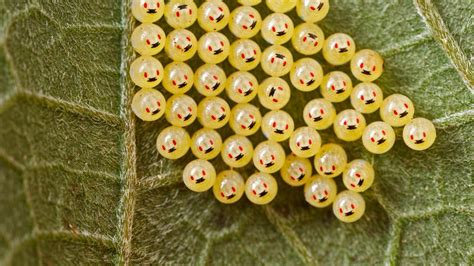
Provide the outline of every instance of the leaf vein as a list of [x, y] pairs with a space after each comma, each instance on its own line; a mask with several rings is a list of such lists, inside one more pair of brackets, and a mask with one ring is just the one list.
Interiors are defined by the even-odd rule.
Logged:
[[130, 42], [129, 37], [132, 31], [133, 25], [133, 20], [129, 9], [132, 0], [122, 0], [122, 37], [121, 72], [121, 87], [122, 91], [121, 104], [121, 117], [124, 121], [125, 127], [125, 131], [123, 137], [123, 152], [124, 156], [121, 173], [122, 187], [122, 195], [119, 206], [118, 213], [119, 222], [118, 231], [118, 236], [120, 240], [118, 259], [118, 264], [123, 265], [129, 265], [131, 260], [132, 250], [132, 236], [133, 222], [135, 210], [136, 198], [136, 189], [138, 182], [136, 167], [136, 152], [135, 117], [130, 108], [131, 103], [134, 91], [134, 87], [126, 73], [133, 57], [133, 52]]
[[474, 110], [470, 109], [450, 114], [447, 115], [442, 117], [437, 118], [433, 120], [433, 123], [439, 126], [454, 124], [457, 122], [461, 122], [466, 121], [471, 122], [474, 118]]
[[68, 166], [62, 163], [46, 163], [48, 162], [43, 163], [29, 164], [25, 166], [27, 172], [29, 170], [33, 170], [50, 169], [59, 168], [64, 171], [67, 172], [75, 174], [78, 176], [89, 175], [91, 175], [104, 178], [110, 180], [117, 181], [118, 177], [112, 174], [105, 172], [98, 171], [87, 169], [75, 169]]
[[467, 213], [471, 215], [474, 214], [474, 210], [469, 207], [463, 206], [454, 206], [448, 205], [450, 206], [439, 206], [430, 208], [430, 207], [426, 208], [426, 210], [420, 211], [410, 211], [406, 213], [400, 214], [399, 217], [400, 219], [409, 220], [418, 220], [435, 216], [448, 212], [450, 212]]
[[0, 148], [0, 160], [1, 160], [13, 167], [15, 170], [19, 171], [23, 171], [25, 170], [25, 166], [19, 162], [14, 158], [11, 156], [4, 150]]
[[38, 240], [52, 240], [71, 239], [78, 240], [84, 242], [90, 242], [107, 247], [114, 248], [116, 247], [114, 239], [104, 235], [89, 232], [83, 230], [79, 231], [55, 230], [50, 230], [46, 231], [37, 231], [27, 235], [22, 238], [12, 242], [11, 247], [3, 258], [0, 262], [0, 265], [10, 265], [14, 257], [16, 252], [20, 251], [23, 247], [29, 244]]
[[388, 46], [380, 50], [380, 53], [385, 57], [390, 57], [403, 52], [407, 50], [412, 47], [420, 45], [432, 40], [432, 36], [426, 33], [422, 33], [422, 34], [417, 35], [411, 39]]
[[[32, 227], [33, 232], [36, 232], [38, 228], [37, 223], [36, 217], [35, 215], [31, 198], [31, 194], [29, 188], [28, 180], [25, 175], [25, 170], [26, 170], [25, 166], [18, 162], [11, 156], [6, 153], [3, 149], [0, 149], [0, 159], [2, 159], [22, 173], [21, 174], [23, 190], [31, 221], [33, 228]], [[15, 245], [11, 245], [10, 250], [13, 256], [15, 249]], [[41, 252], [37, 246], [35, 249], [39, 257]], [[10, 260], [8, 255], [4, 257], [8, 260]], [[1, 262], [0, 265], [4, 265]]]
[[55, 98], [51, 96], [46, 95], [25, 90], [22, 90], [18, 92], [19, 97], [23, 97], [29, 99], [37, 100], [41, 104], [45, 104], [49, 106], [56, 107], [64, 110], [70, 112], [89, 117], [96, 119], [97, 118], [110, 125], [114, 126], [118, 125], [122, 126], [123, 123], [118, 115], [101, 110], [95, 108], [90, 106], [75, 103]]
[[315, 265], [316, 261], [311, 253], [296, 233], [288, 224], [285, 218], [278, 214], [273, 208], [269, 206], [264, 206], [265, 214], [270, 222], [270, 223], [274, 225], [277, 230], [283, 236], [305, 264], [310, 265]]
[[402, 231], [402, 222], [398, 219], [394, 221], [392, 221], [392, 226], [390, 232], [390, 236], [386, 251], [386, 260], [384, 264], [387, 265], [396, 265], [397, 263], [397, 258], [400, 245], [400, 239]]
[[162, 187], [169, 186], [179, 183], [181, 180], [180, 176], [169, 173], [164, 173], [166, 174], [160, 174], [153, 176], [147, 177], [140, 180], [138, 184], [140, 190], [144, 190], [146, 191], [151, 190]]

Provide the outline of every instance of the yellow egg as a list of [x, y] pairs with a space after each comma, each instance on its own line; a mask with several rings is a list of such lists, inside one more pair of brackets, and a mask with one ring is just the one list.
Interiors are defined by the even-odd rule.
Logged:
[[276, 172], [281, 169], [285, 161], [285, 152], [282, 146], [278, 143], [274, 141], [268, 140], [257, 145], [254, 151], [253, 156], [253, 162], [255, 167], [260, 171], [266, 173], [272, 173]]
[[268, 75], [277, 77], [285, 75], [290, 72], [291, 68], [293, 64], [293, 57], [290, 51], [286, 48], [282, 46], [278, 45], [272, 45], [264, 50], [262, 54], [261, 62], [261, 66], [265, 73], [269, 74]]
[[328, 178], [335, 177], [341, 174], [345, 168], [347, 164], [347, 157], [346, 153], [342, 147], [337, 144], [330, 143], [322, 146], [321, 148], [314, 158], [314, 162], [315, 168], [319, 175], [323, 176]]
[[375, 174], [373, 166], [368, 162], [361, 159], [357, 159], [350, 162], [347, 167], [343, 173], [343, 182], [347, 189], [357, 192], [362, 192], [370, 188], [373, 183]]
[[175, 126], [182, 127], [188, 126], [194, 122], [197, 116], [197, 106], [194, 100], [190, 97], [186, 95], [173, 95], [168, 99], [166, 107], [167, 107], [166, 112], [166, 118], [168, 122]]
[[354, 109], [362, 113], [372, 113], [376, 111], [381, 105], [383, 101], [383, 93], [379, 86], [373, 83], [364, 82], [360, 83], [353, 88], [351, 95], [351, 103]]
[[287, 82], [281, 78], [275, 77], [269, 77], [262, 82], [259, 87], [258, 92], [258, 97], [261, 104], [266, 108], [272, 110], [280, 109], [284, 107], [289, 101], [291, 96], [291, 90]]
[[133, 111], [137, 117], [144, 121], [154, 121], [162, 117], [165, 112], [166, 108], [166, 100], [162, 94], [158, 91], [154, 89], [147, 88], [143, 88], [136, 93], [133, 98], [131, 107]]
[[247, 197], [251, 202], [255, 204], [262, 205], [270, 203], [276, 196], [278, 191], [278, 186], [276, 181], [274, 177], [267, 173], [255, 173], [248, 178], [245, 184], [245, 193]]
[[191, 139], [191, 151], [197, 158], [201, 159], [210, 160], [216, 157], [220, 153], [222, 146], [222, 140], [220, 134], [216, 131], [212, 129], [206, 128], [202, 128], [194, 133]]
[[316, 89], [321, 83], [323, 78], [323, 70], [320, 64], [315, 60], [311, 58], [302, 58], [294, 63], [290, 73], [290, 78], [292, 83], [295, 88], [301, 91], [312, 91]]
[[334, 131], [337, 137], [342, 140], [347, 141], [355, 141], [361, 137], [366, 126], [366, 122], [364, 116], [358, 112], [352, 109], [348, 109], [339, 113], [336, 117], [334, 124]]
[[230, 45], [229, 41], [225, 35], [221, 33], [217, 32], [210, 32], [205, 34], [199, 39], [198, 46], [198, 55], [204, 62], [209, 63], [215, 64], [220, 63], [225, 60], [228, 56], [230, 51]]
[[215, 183], [213, 187], [213, 192], [216, 199], [222, 203], [229, 204], [237, 202], [242, 196], [244, 192], [245, 188], [245, 184], [244, 180], [241, 175], [237, 172], [232, 170], [227, 170], [220, 172], [217, 176]]
[[259, 65], [261, 57], [261, 50], [259, 45], [255, 41], [245, 39], [241, 39], [236, 41], [231, 45], [229, 57], [229, 61], [231, 65], [239, 70], [244, 71], [248, 71], [253, 69]]
[[333, 204], [333, 211], [336, 217], [343, 222], [350, 223], [357, 221], [361, 218], [365, 211], [365, 202], [362, 196], [358, 192], [350, 191], [346, 190], [338, 194]]
[[296, 129], [291, 136], [289, 141], [289, 145], [291, 150], [296, 156], [304, 158], [308, 158], [315, 155], [320, 149], [321, 145], [321, 138], [318, 132], [314, 128], [306, 127], [301, 127]]
[[302, 23], [295, 28], [294, 33], [292, 39], [292, 44], [296, 51], [304, 55], [313, 55], [317, 53], [322, 49], [324, 42], [324, 34], [320, 27], [315, 24], [311, 23]]
[[259, 5], [257, 4], [261, 3], [262, 0], [238, 0], [237, 2], [242, 5], [246, 5], [250, 6]]
[[325, 18], [328, 13], [329, 9], [329, 0], [301, 0], [297, 2], [296, 8], [298, 16], [302, 19], [307, 22], [317, 22]]
[[280, 142], [285, 140], [289, 138], [294, 130], [294, 123], [293, 119], [287, 112], [280, 110], [275, 110], [269, 112], [265, 114], [262, 120], [262, 131], [265, 136], [270, 140]]
[[323, 208], [328, 206], [333, 203], [336, 197], [337, 193], [337, 187], [335, 181], [331, 178], [327, 178], [317, 175], [312, 177], [304, 186], [304, 192], [305, 200], [310, 204], [315, 207], [319, 208]]
[[186, 186], [191, 190], [195, 192], [203, 192], [209, 190], [215, 183], [216, 177], [216, 173], [214, 168], [210, 162], [201, 159], [197, 159], [187, 164], [183, 171], [183, 180]]
[[208, 0], [201, 5], [198, 10], [198, 15], [197, 19], [200, 26], [202, 28], [206, 31], [210, 32], [211, 31], [219, 31], [224, 28], [228, 24], [230, 16], [230, 12], [228, 7], [223, 1], [213, 0]]
[[351, 60], [351, 71], [355, 78], [361, 81], [366, 82], [370, 82], [375, 80], [380, 77], [383, 71], [383, 66], [384, 62], [380, 54], [372, 50], [368, 49], [358, 51]]
[[260, 112], [257, 107], [251, 104], [245, 103], [241, 103], [243, 104], [238, 104], [233, 107], [231, 113], [231, 117], [229, 122], [231, 127], [235, 133], [239, 135], [246, 136], [252, 135], [258, 131], [261, 125], [262, 118]]
[[388, 123], [377, 121], [379, 122], [374, 122], [368, 125], [365, 129], [362, 136], [362, 141], [365, 148], [370, 152], [376, 154], [380, 154], [385, 153], [390, 150], [393, 146], [396, 139], [395, 133], [392, 127]]
[[301, 186], [305, 184], [310, 178], [312, 174], [312, 166], [310, 161], [306, 158], [300, 158], [293, 154], [287, 156], [284, 164], [280, 171], [281, 176], [284, 181], [291, 186]]
[[323, 48], [323, 56], [325, 60], [329, 63], [333, 65], [341, 65], [346, 63], [350, 61], [354, 55], [356, 50], [356, 45], [353, 39], [349, 35], [342, 33], [335, 33], [328, 37], [325, 42]]
[[223, 69], [217, 65], [211, 64], [205, 64], [198, 68], [195, 73], [194, 78], [194, 84], [197, 91], [201, 94], [205, 96], [216, 96], [220, 94], [225, 88], [226, 82], [227, 80], [226, 75]]
[[203, 126], [208, 128], [217, 129], [222, 127], [226, 125], [229, 120], [230, 116], [230, 108], [227, 102], [221, 98], [217, 97], [207, 97], [201, 101], [198, 106], [198, 111], [197, 113], [199, 121]]
[[289, 41], [293, 35], [294, 29], [293, 22], [290, 17], [282, 13], [272, 13], [265, 18], [262, 23], [261, 33], [263, 38], [270, 44], [283, 44]]
[[407, 97], [403, 95], [399, 94], [394, 94], [384, 99], [380, 108], [380, 115], [383, 121], [387, 123], [393, 127], [400, 127], [405, 125], [410, 122], [413, 118], [415, 110], [414, 106], [411, 100]]
[[193, 0], [170, 0], [166, 5], [164, 13], [165, 18], [167, 23], [172, 27], [176, 29], [185, 28], [190, 27], [196, 21], [197, 17], [197, 7]]
[[158, 20], [163, 16], [165, 7], [164, 0], [133, 0], [131, 6], [132, 13], [135, 18], [139, 21], [143, 23], [152, 23]]
[[162, 64], [158, 60], [151, 56], [141, 56], [133, 61], [130, 67], [130, 76], [133, 82], [138, 86], [144, 88], [151, 88], [156, 86], [160, 84], [163, 78], [164, 72]]
[[249, 72], [237, 71], [230, 75], [227, 80], [226, 87], [227, 96], [233, 101], [237, 103], [245, 103], [249, 102], [254, 99], [257, 94], [258, 89], [259, 85], [258, 81], [254, 75]]
[[308, 102], [305, 107], [303, 111], [303, 117], [305, 122], [308, 126], [318, 130], [322, 130], [330, 127], [333, 123], [336, 117], [336, 110], [331, 102], [322, 98], [318, 98], [320, 99], [315, 99]]
[[185, 93], [191, 89], [193, 85], [194, 81], [194, 75], [193, 71], [190, 66], [185, 63], [181, 62], [173, 62], [169, 64], [164, 68], [163, 86], [166, 90], [173, 94], [181, 94]]
[[269, 9], [275, 12], [285, 13], [288, 12], [294, 8], [295, 8], [296, 4], [297, 4], [297, 0], [266, 0], [266, 4]]
[[435, 127], [432, 122], [424, 118], [415, 118], [404, 127], [403, 133], [403, 137], [405, 144], [409, 147], [414, 150], [423, 150], [427, 149], [432, 146], [436, 138], [436, 131]]
[[186, 61], [192, 58], [195, 54], [197, 50], [197, 39], [193, 33], [185, 29], [179, 29], [171, 32], [166, 39], [165, 50], [167, 54], [172, 60], [180, 62]]
[[157, 148], [160, 155], [168, 159], [177, 159], [182, 157], [186, 154], [190, 147], [190, 137], [186, 130], [182, 128], [174, 126], [170, 126], [160, 132], [159, 136], [157, 138]]
[[246, 39], [254, 37], [260, 30], [262, 26], [262, 19], [260, 14], [255, 8], [248, 6], [242, 6], [233, 10], [231, 14], [230, 13], [229, 29], [237, 38]]
[[238, 135], [233, 135], [225, 140], [222, 147], [221, 155], [223, 160], [227, 165], [231, 167], [238, 168], [242, 167], [248, 164], [251, 160], [254, 152], [252, 144], [246, 137]]
[[352, 82], [349, 76], [343, 72], [339, 71], [334, 71], [325, 75], [322, 81], [321, 86], [321, 93], [324, 98], [332, 102], [341, 102], [347, 99], [351, 95], [352, 89]]
[[135, 28], [132, 34], [131, 38], [131, 42], [132, 46], [135, 50], [137, 52], [142, 55], [153, 55], [157, 54], [162, 51], [165, 45], [166, 39], [166, 35], [162, 28], [154, 24], [148, 23], [144, 23]]

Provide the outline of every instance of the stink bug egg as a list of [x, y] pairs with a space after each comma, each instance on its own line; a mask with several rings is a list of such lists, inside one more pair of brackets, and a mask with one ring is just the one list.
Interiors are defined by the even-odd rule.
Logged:
[[256, 146], [253, 155], [253, 161], [254, 165], [259, 171], [267, 173], [272, 173], [276, 172], [281, 169], [285, 161], [285, 152], [282, 146], [278, 143], [274, 141], [269, 140], [262, 142]]
[[158, 20], [163, 16], [165, 7], [164, 0], [133, 0], [131, 6], [132, 13], [135, 18], [139, 21], [143, 23], [152, 23]]
[[333, 205], [333, 211], [336, 217], [340, 220], [347, 223], [355, 222], [361, 218], [365, 211], [365, 202], [363, 198], [359, 193], [352, 191], [347, 190], [338, 194], [335, 199]]
[[245, 188], [245, 184], [244, 180], [241, 175], [237, 172], [232, 170], [226, 170], [219, 173], [217, 177], [213, 188], [213, 192], [216, 199], [222, 203], [229, 204], [237, 202], [242, 196], [244, 192]]
[[310, 178], [312, 174], [312, 166], [310, 160], [306, 158], [300, 158], [293, 154], [287, 156], [284, 164], [280, 171], [282, 178], [285, 182], [291, 186], [301, 186], [305, 184]]
[[427, 149], [432, 146], [436, 138], [436, 131], [435, 127], [432, 122], [424, 118], [415, 118], [404, 127], [403, 133], [403, 137], [405, 144], [409, 147], [414, 150], [423, 150]]
[[269, 77], [262, 82], [259, 87], [258, 93], [258, 97], [261, 104], [266, 108], [271, 110], [275, 110], [283, 108], [289, 102], [291, 95], [291, 90], [288, 84], [284, 79], [277, 77]]
[[172, 27], [176, 29], [186, 28], [191, 26], [196, 21], [197, 17], [197, 7], [193, 0], [170, 0], [166, 5], [164, 13], [165, 18], [167, 23]]
[[131, 38], [131, 43], [136, 52], [142, 55], [153, 55], [157, 54], [162, 51], [165, 45], [166, 39], [166, 35], [162, 28], [154, 24], [148, 23], [144, 23], [137, 27], [133, 32]]
[[289, 41], [293, 35], [294, 30], [294, 26], [293, 22], [290, 17], [284, 14], [280, 13], [273, 13], [268, 16], [263, 20], [261, 32], [262, 36], [268, 43], [273, 44], [283, 44]]
[[151, 56], [141, 56], [133, 61], [130, 67], [130, 76], [133, 82], [138, 86], [144, 88], [151, 88], [156, 86], [160, 84], [163, 78], [164, 72], [163, 66], [158, 60]]
[[259, 86], [258, 81], [254, 75], [249, 72], [237, 71], [230, 75], [227, 80], [226, 87], [227, 96], [233, 101], [237, 103], [245, 103], [249, 102], [254, 99], [257, 93]]
[[139, 118], [144, 121], [154, 121], [162, 117], [165, 112], [166, 108], [166, 101], [163, 95], [158, 91], [154, 89], [147, 88], [143, 88], [134, 95], [132, 102], [132, 109], [135, 114]]
[[214, 185], [216, 177], [216, 173], [214, 168], [210, 162], [201, 159], [197, 159], [187, 164], [183, 171], [183, 180], [186, 186], [191, 190], [195, 192], [203, 192], [208, 190]]
[[267, 173], [255, 173], [248, 178], [245, 184], [245, 193], [247, 197], [251, 202], [255, 204], [262, 205], [270, 203], [276, 196], [278, 191], [278, 186], [276, 181], [274, 177]]
[[254, 37], [260, 30], [262, 26], [262, 19], [260, 14], [255, 8], [248, 6], [242, 6], [233, 10], [230, 16], [229, 29], [237, 38], [246, 39]]
[[312, 177], [305, 185], [304, 190], [304, 194], [306, 202], [307, 202], [313, 206], [319, 208], [323, 208], [329, 206], [335, 200], [337, 193], [337, 187], [335, 181], [331, 178], [327, 178], [316, 175]]
[[330, 143], [322, 146], [318, 153], [316, 155], [314, 159], [314, 165], [319, 175], [329, 178], [335, 177], [341, 174], [345, 168], [347, 164], [347, 156], [345, 150], [339, 145]]
[[245, 103], [241, 104], [238, 104], [233, 107], [231, 113], [230, 126], [236, 134], [245, 136], [249, 136], [254, 134], [260, 129], [262, 119], [261, 114], [257, 107], [251, 104]]
[[190, 147], [190, 137], [186, 130], [182, 128], [174, 126], [170, 126], [161, 131], [157, 138], [157, 143], [156, 141], [158, 151], [160, 155], [168, 159], [178, 159], [182, 157], [186, 154]]
[[306, 127], [300, 127], [294, 131], [290, 138], [289, 143], [290, 148], [293, 153], [299, 157], [308, 158], [315, 155], [319, 150], [321, 146], [321, 138], [318, 132], [314, 128]]
[[230, 49], [230, 45], [229, 41], [225, 35], [221, 33], [217, 32], [210, 32], [205, 34], [199, 39], [198, 46], [198, 55], [203, 61], [207, 63], [211, 63], [215, 64], [220, 63], [228, 57]]
[[195, 78], [194, 83], [196, 90], [201, 94], [205, 96], [216, 96], [220, 94], [224, 89], [226, 84], [227, 78], [225, 73], [223, 69], [217, 65], [211, 64], [205, 64], [198, 68], [195, 73], [194, 78]]
[[229, 23], [230, 12], [228, 7], [223, 1], [213, 0], [208, 0], [201, 5], [198, 10], [198, 15], [197, 19], [199, 24], [204, 30], [209, 32], [212, 31], [219, 31], [225, 27]]
[[184, 95], [174, 95], [168, 99], [167, 104], [166, 117], [167, 121], [173, 125], [177, 126], [182, 127], [188, 126], [194, 122], [197, 116], [197, 106], [194, 100], [190, 96]]
[[212, 129], [206, 128], [202, 128], [194, 133], [191, 139], [191, 151], [197, 158], [202, 159], [209, 160], [214, 158], [219, 154], [222, 147], [222, 140], [220, 134], [216, 131]]
[[208, 128], [217, 129], [222, 127], [226, 125], [230, 118], [230, 108], [226, 101], [221, 98], [217, 97], [207, 97], [201, 101], [198, 106], [198, 117], [199, 121], [203, 126]]
[[166, 90], [173, 94], [184, 94], [192, 88], [194, 81], [194, 75], [193, 71], [190, 66], [183, 62], [173, 62], [169, 64], [164, 68], [163, 86]]
[[225, 140], [222, 146], [221, 156], [223, 160], [228, 166], [237, 168], [242, 167], [246, 165], [251, 161], [254, 150], [251, 142], [246, 137], [238, 135], [233, 135]]
[[270, 140], [280, 142], [288, 139], [291, 135], [294, 129], [294, 123], [293, 119], [287, 112], [280, 110], [271, 111], [264, 115], [262, 122], [262, 131], [265, 136]]

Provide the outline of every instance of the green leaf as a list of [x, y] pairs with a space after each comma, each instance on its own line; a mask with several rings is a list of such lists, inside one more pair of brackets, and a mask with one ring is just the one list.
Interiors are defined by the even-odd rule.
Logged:
[[[437, 127], [438, 139], [432, 148], [423, 152], [413, 151], [404, 145], [398, 129], [396, 146], [386, 155], [374, 156], [365, 151], [360, 142], [344, 144], [351, 159], [364, 158], [374, 162], [377, 176], [373, 188], [363, 194], [368, 204], [365, 216], [355, 224], [343, 224], [334, 217], [330, 208], [316, 210], [304, 202], [301, 188], [290, 188], [279, 180], [279, 193], [275, 201], [265, 207], [252, 205], [245, 198], [233, 206], [224, 206], [213, 199], [212, 193], [193, 193], [185, 188], [180, 177], [183, 166], [193, 158], [190, 154], [178, 162], [160, 158], [155, 148], [155, 138], [168, 125], [163, 119], [153, 123], [138, 122], [129, 108], [135, 90], [127, 75], [127, 68], [134, 56], [129, 41], [130, 30], [135, 26], [129, 10], [130, 0], [112, 1], [1, 0], [0, 7], [0, 264], [194, 264], [239, 265], [364, 264], [472, 264], [474, 195], [473, 191], [474, 113], [474, 82], [472, 62], [474, 46], [473, 2], [468, 0], [448, 1], [437, 0], [333, 1], [328, 17], [320, 24], [327, 35], [341, 31], [353, 36], [359, 48], [370, 48], [380, 51], [385, 59], [386, 71], [378, 82], [385, 94], [402, 93], [410, 97], [416, 105], [416, 115], [432, 119]], [[297, 125], [304, 125], [300, 114], [307, 99], [320, 97], [319, 92], [305, 93], [295, 92], [287, 109], [295, 118]], [[339, 142], [330, 129], [321, 133], [325, 142]], [[226, 168], [219, 159], [214, 162], [219, 171]], [[192, 29], [199, 37], [203, 32], [195, 24]], [[263, 4], [257, 7], [264, 14], [270, 13]], [[170, 62], [162, 52], [158, 57], [164, 63]], [[191, 64], [197, 68], [202, 62], [193, 58]], [[264, 138], [259, 134], [251, 139], [256, 142]], [[378, 115], [370, 115], [368, 121], [378, 120]], [[220, 132], [226, 137], [231, 131], [227, 128]], [[345, 103], [337, 106], [338, 111], [349, 106]], [[259, 44], [266, 46], [261, 37], [256, 37]], [[261, 68], [254, 71], [263, 79]], [[228, 74], [232, 71], [228, 64], [224, 64]], [[159, 24], [170, 31], [162, 19]], [[331, 71], [331, 67], [324, 65], [324, 71]], [[294, 11], [290, 14], [299, 23]], [[201, 99], [195, 91], [192, 96]], [[253, 171], [249, 166], [244, 173]]]

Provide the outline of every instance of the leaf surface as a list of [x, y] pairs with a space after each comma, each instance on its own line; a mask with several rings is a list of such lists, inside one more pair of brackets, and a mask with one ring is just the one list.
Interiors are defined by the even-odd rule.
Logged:
[[[416, 115], [434, 120], [439, 136], [434, 146], [425, 152], [412, 151], [402, 143], [400, 128], [394, 149], [385, 155], [373, 156], [364, 150], [361, 143], [343, 143], [351, 159], [366, 158], [375, 164], [376, 178], [373, 188], [363, 194], [367, 202], [366, 214], [358, 223], [342, 224], [334, 217], [330, 208], [319, 210], [305, 204], [301, 188], [291, 188], [279, 180], [279, 194], [273, 203], [264, 207], [252, 205], [245, 199], [232, 206], [225, 206], [213, 199], [212, 193], [192, 193], [181, 182], [182, 167], [193, 158], [189, 153], [183, 160], [171, 161], [161, 158], [156, 151], [155, 142], [158, 132], [169, 125], [163, 120], [152, 123], [139, 122], [130, 111], [130, 102], [135, 90], [127, 75], [127, 68], [133, 57], [128, 37], [134, 24], [129, 11], [130, 1], [103, 1], [3, 0], [0, 4], [0, 196], [0, 264], [136, 264], [151, 263], [236, 265], [371, 264], [389, 263], [472, 264], [473, 185], [474, 119], [473, 75], [474, 25], [471, 14], [474, 4], [467, 0], [333, 1], [328, 17], [320, 24], [327, 36], [336, 32], [345, 32], [353, 36], [358, 47], [379, 50], [385, 59], [385, 72], [378, 82], [385, 94], [401, 93], [410, 97], [416, 105]], [[285, 108], [295, 119], [296, 125], [304, 125], [300, 115], [307, 99], [320, 97], [319, 92], [303, 93], [294, 91], [290, 105]], [[324, 142], [338, 142], [331, 130], [321, 132]], [[213, 163], [219, 171], [225, 168], [220, 159]], [[196, 24], [191, 28], [198, 37], [203, 33]], [[169, 62], [164, 52], [157, 57], [165, 64]], [[349, 107], [348, 102], [335, 106], [339, 111]], [[196, 69], [201, 63], [197, 58], [189, 62]], [[262, 80], [264, 76], [260, 68], [253, 72]], [[269, 14], [264, 5], [259, 5], [262, 15]], [[264, 138], [260, 134], [251, 138], [256, 143]], [[379, 115], [369, 115], [368, 121], [377, 121]], [[163, 18], [158, 24], [170, 31]], [[223, 136], [230, 136], [230, 129], [221, 130]], [[234, 70], [225, 62], [227, 75]], [[249, 175], [253, 170], [249, 166], [242, 172]], [[265, 47], [263, 39], [259, 36], [255, 40]], [[334, 69], [323, 64], [325, 73]], [[290, 15], [299, 23], [294, 10]], [[349, 71], [346, 65], [337, 69]], [[189, 130], [199, 128], [196, 122]], [[323, 62], [320, 54], [315, 59]], [[193, 97], [200, 99], [195, 91]]]

